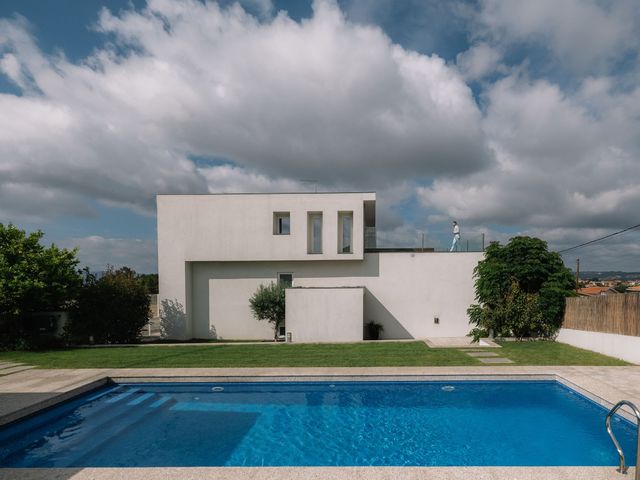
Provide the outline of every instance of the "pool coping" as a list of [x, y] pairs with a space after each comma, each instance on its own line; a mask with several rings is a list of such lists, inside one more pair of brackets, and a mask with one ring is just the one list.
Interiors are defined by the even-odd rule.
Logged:
[[[529, 367], [465, 368], [432, 368], [417, 369], [408, 368], [294, 369], [112, 369], [96, 370], [92, 377], [57, 395], [0, 417], [0, 425], [15, 421], [109, 383], [178, 382], [208, 382], [343, 381], [421, 381], [528, 380], [557, 381], [608, 409], [618, 400], [622, 390], [597, 388], [599, 383], [589, 375], [589, 367]], [[563, 479], [630, 479], [635, 469], [631, 467], [628, 475], [622, 476], [612, 467], [231, 467], [93, 468], [0, 468], [0, 480], [9, 479], [39, 480], [50, 479], [97, 480], [110, 478], [135, 480], [196, 479], [224, 480], [229, 479], [366, 479], [480, 479], [494, 479], [499, 480], [516, 479], [545, 480], [554, 478]], [[630, 367], [591, 367], [622, 370]], [[622, 415], [633, 421], [631, 414]], [[633, 369], [636, 374], [640, 369]]]
[[0, 469], [0, 480], [105, 480], [109, 479], [136, 480], [313, 480], [431, 480], [548, 480], [554, 479], [573, 480], [619, 480], [633, 479], [634, 468], [630, 468], [627, 475], [617, 474], [613, 467], [157, 467], [151, 468], [130, 467], [126, 468], [51, 468], [29, 469]]

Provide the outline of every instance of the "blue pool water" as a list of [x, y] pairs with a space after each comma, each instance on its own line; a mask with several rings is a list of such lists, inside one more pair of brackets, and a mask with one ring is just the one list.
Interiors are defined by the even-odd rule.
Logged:
[[[0, 430], [0, 466], [8, 467], [165, 466], [409, 466], [580, 466], [617, 465], [617, 455], [604, 428], [605, 409], [572, 390], [554, 381], [503, 381], [477, 382], [449, 382], [226, 383], [121, 384], [108, 386]], [[635, 465], [634, 424], [619, 417], [611, 422], [631, 465]]]

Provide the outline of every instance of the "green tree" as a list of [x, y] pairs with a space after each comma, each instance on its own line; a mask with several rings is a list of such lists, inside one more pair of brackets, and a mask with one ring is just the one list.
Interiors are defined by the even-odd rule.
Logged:
[[624, 283], [620, 282], [618, 282], [613, 288], [619, 293], [624, 293], [627, 291], [628, 287], [628, 285]]
[[259, 320], [265, 320], [273, 324], [274, 332], [274, 339], [277, 339], [279, 326], [284, 322], [285, 316], [285, 289], [280, 285], [272, 282], [268, 286], [260, 285], [258, 289], [249, 300], [251, 310], [255, 318]]
[[123, 267], [117, 270], [109, 266], [100, 279], [86, 270], [84, 283], [66, 329], [72, 340], [81, 343], [89, 342], [91, 338], [97, 344], [122, 343], [135, 343], [139, 341], [141, 334], [141, 329], [147, 324], [149, 317], [150, 301], [144, 286], [136, 277], [136, 273], [127, 267]]
[[546, 242], [537, 238], [527, 237], [513, 237], [505, 247], [496, 242], [490, 244], [485, 253], [485, 258], [476, 266], [474, 273], [477, 304], [471, 305], [469, 309], [470, 323], [475, 324], [471, 334], [475, 339], [488, 335], [490, 331], [499, 336], [515, 336], [519, 338], [533, 336], [552, 337], [561, 325], [564, 312], [565, 297], [575, 295], [574, 287], [575, 283], [571, 271], [565, 267], [559, 254], [554, 252], [549, 252]]
[[138, 281], [144, 286], [148, 294], [158, 294], [158, 274], [138, 274], [137, 277]]
[[29, 234], [11, 224], [6, 225], [0, 224], [0, 343], [4, 347], [14, 348], [21, 346], [31, 346], [31, 336], [24, 322], [24, 317], [34, 312], [64, 310], [77, 294], [82, 282], [82, 278], [77, 268], [79, 262], [76, 256], [77, 250], [60, 249], [54, 245], [45, 248], [40, 242], [44, 232], [38, 231]]

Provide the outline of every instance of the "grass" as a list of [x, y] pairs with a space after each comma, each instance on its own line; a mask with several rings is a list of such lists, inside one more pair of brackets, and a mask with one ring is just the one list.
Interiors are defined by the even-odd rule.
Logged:
[[473, 365], [480, 364], [476, 360], [454, 349], [431, 349], [422, 342], [386, 342], [382, 343], [338, 344], [305, 344], [180, 346], [128, 347], [70, 349], [39, 352], [0, 352], [0, 361], [20, 362], [44, 368], [153, 368], [176, 367], [341, 367]]
[[508, 358], [520, 365], [553, 365], [557, 366], [566, 365], [599, 366], [621, 366], [630, 364], [622, 360], [607, 356], [588, 350], [578, 348], [562, 343], [550, 341], [540, 341], [504, 342], [498, 342], [503, 347], [497, 351], [500, 355]]
[[[81, 348], [35, 352], [0, 352], [0, 361], [20, 362], [43, 368], [160, 368], [183, 367], [365, 367], [388, 366], [467, 366], [482, 365], [479, 361], [455, 349], [431, 349], [422, 342], [396, 342], [337, 344], [273, 344], [189, 346], [172, 346]], [[501, 342], [502, 349], [491, 350], [515, 362], [515, 365], [599, 365], [603, 366], [628, 365], [626, 362], [589, 351], [550, 341], [534, 341], [530, 342]]]

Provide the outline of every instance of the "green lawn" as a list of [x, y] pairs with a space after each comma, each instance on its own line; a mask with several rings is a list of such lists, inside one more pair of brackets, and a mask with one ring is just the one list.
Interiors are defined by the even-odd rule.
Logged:
[[[106, 348], [82, 348], [36, 352], [0, 352], [0, 361], [20, 362], [44, 368], [150, 368], [183, 367], [345, 367], [388, 366], [451, 366], [482, 365], [477, 360], [455, 349], [431, 349], [422, 342], [391, 342], [348, 344], [273, 344], [190, 346], [118, 347]], [[516, 365], [628, 365], [620, 360], [555, 342], [538, 341], [534, 342], [501, 342], [503, 348], [490, 350], [514, 361]]]
[[339, 344], [218, 345], [204, 346], [169, 346], [75, 349], [39, 352], [0, 352], [0, 361], [16, 361], [44, 368], [147, 368], [170, 367], [326, 367], [401, 366], [476, 365], [480, 362], [454, 349], [430, 349], [422, 342], [379, 343]]
[[595, 366], [612, 366], [631, 365], [625, 361], [606, 356], [595, 352], [574, 347], [566, 344], [549, 341], [540, 341], [506, 342], [498, 342], [503, 348], [494, 350], [501, 354], [500, 355], [508, 358], [520, 365], [572, 365]]

